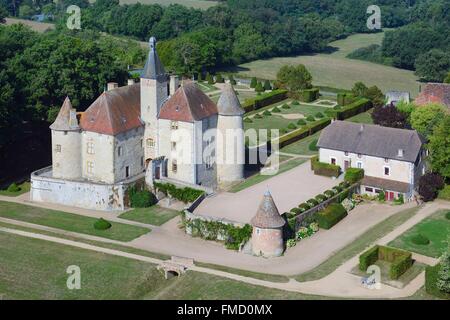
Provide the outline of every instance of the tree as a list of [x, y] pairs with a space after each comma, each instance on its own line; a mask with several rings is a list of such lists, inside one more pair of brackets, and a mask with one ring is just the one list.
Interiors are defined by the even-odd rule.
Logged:
[[27, 19], [31, 18], [31, 17], [35, 12], [32, 7], [31, 7], [28, 5], [21, 5], [19, 8], [19, 17], [22, 18]]
[[440, 267], [438, 275], [437, 284], [436, 284], [438, 289], [443, 292], [450, 293], [450, 252], [448, 248], [444, 253], [441, 258]]
[[353, 87], [352, 90], [353, 95], [356, 97], [365, 97], [367, 92], [368, 88], [363, 82], [356, 82]]
[[396, 108], [406, 116], [408, 120], [409, 121], [411, 114], [416, 107], [413, 103], [408, 103], [402, 100], [396, 104]]
[[407, 123], [407, 119], [406, 115], [401, 112], [392, 104], [384, 106], [380, 105], [375, 106], [372, 114], [372, 118], [374, 123], [382, 126], [396, 128], [405, 128]]
[[231, 73], [229, 76], [229, 83], [234, 86], [235, 84], [236, 86], [236, 81]]
[[382, 91], [376, 86], [372, 86], [367, 89], [364, 97], [372, 101], [373, 105], [376, 106], [383, 106], [385, 103], [385, 97]]
[[264, 88], [261, 82], [258, 82], [255, 88], [255, 91], [259, 93], [264, 92]]
[[450, 83], [450, 73], [449, 71], [444, 81], [446, 83]]
[[446, 78], [447, 74], [450, 69], [450, 53], [437, 49], [433, 49], [417, 57], [415, 64], [416, 70], [416, 74], [424, 80], [430, 82], [443, 82]]
[[292, 92], [297, 92], [301, 90], [308, 89], [312, 88], [312, 77], [308, 70], [303, 64], [300, 64], [296, 66], [290, 66], [286, 65], [281, 68], [280, 69], [277, 74], [277, 79], [279, 86], [288, 90]]
[[222, 75], [219, 73], [216, 75], [216, 82], [219, 83], [224, 83], [224, 79]]
[[442, 121], [435, 128], [429, 138], [429, 142], [430, 160], [433, 171], [438, 172], [447, 179], [450, 179], [450, 115], [446, 115]]
[[257, 81], [256, 77], [252, 77], [251, 79], [250, 86], [252, 88], [256, 88], [257, 82]]
[[444, 118], [445, 112], [444, 107], [438, 104], [430, 104], [414, 109], [411, 114], [411, 118], [410, 120], [412, 127], [420, 133], [427, 137], [432, 133], [434, 127]]
[[271, 84], [269, 80], [265, 80], [264, 85], [264, 87], [263, 85], [265, 91], [272, 90], [272, 88]]
[[214, 79], [210, 73], [208, 71], [206, 74], [205, 80], [206, 80], [208, 84], [214, 84]]
[[6, 21], [6, 19], [5, 19], [8, 15], [8, 11], [2, 6], [0, 4], [0, 24], [5, 23]]
[[419, 184], [418, 193], [422, 196], [424, 201], [426, 202], [434, 200], [437, 196], [439, 191], [445, 186], [443, 178], [437, 173], [427, 173], [419, 179]]

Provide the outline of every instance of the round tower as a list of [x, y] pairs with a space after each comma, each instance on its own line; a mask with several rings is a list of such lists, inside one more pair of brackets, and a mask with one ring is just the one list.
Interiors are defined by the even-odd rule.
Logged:
[[252, 250], [255, 255], [267, 257], [274, 257], [281, 256], [284, 250], [283, 232], [283, 228], [286, 222], [281, 216], [269, 191], [266, 191], [257, 211], [256, 215], [252, 218], [251, 223], [253, 227], [252, 238]]
[[218, 110], [217, 131], [218, 135], [217, 140], [217, 179], [219, 186], [232, 183], [244, 179], [245, 148], [243, 124], [243, 119], [244, 111], [241, 106], [238, 98], [231, 84], [226, 84], [219, 99], [217, 104]]
[[76, 115], [76, 110], [72, 106], [69, 98], [67, 96], [64, 102], [55, 121], [50, 127], [52, 134], [52, 174], [54, 178], [71, 179], [80, 178], [82, 173], [81, 164], [81, 132]]

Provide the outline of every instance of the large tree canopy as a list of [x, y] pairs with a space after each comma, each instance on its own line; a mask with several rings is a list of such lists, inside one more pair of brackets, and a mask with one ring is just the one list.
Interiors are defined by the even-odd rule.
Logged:
[[430, 136], [433, 131], [434, 127], [444, 118], [446, 112], [445, 108], [441, 105], [437, 104], [429, 104], [424, 106], [414, 109], [411, 114], [410, 120], [412, 127], [422, 134], [426, 137]]
[[450, 115], [446, 115], [442, 121], [437, 126], [433, 131], [429, 138], [430, 161], [433, 171], [438, 172], [447, 179], [450, 179]]
[[296, 66], [287, 66], [289, 65], [284, 66], [278, 71], [277, 76], [277, 86], [280, 88], [285, 88], [292, 92], [294, 92], [305, 89], [308, 89], [312, 87], [312, 77], [308, 70], [303, 64], [300, 64]]

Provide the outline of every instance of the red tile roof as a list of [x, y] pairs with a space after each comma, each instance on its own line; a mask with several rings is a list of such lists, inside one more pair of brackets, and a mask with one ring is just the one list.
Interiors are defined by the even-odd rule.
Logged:
[[102, 93], [81, 116], [80, 123], [80, 127], [84, 130], [111, 135], [115, 135], [139, 127], [144, 126], [140, 119], [140, 83], [135, 84], [118, 88]]
[[176, 121], [193, 122], [207, 118], [218, 113], [217, 105], [192, 82], [184, 82], [183, 84], [167, 102], [162, 107], [159, 114], [159, 119], [166, 119]]
[[420, 106], [432, 103], [442, 104], [450, 108], [450, 84], [436, 83], [427, 83], [419, 95], [415, 100], [414, 103]]

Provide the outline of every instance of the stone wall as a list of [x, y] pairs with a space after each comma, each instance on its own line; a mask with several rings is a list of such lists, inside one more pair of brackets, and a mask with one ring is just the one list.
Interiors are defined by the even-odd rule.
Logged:
[[281, 256], [284, 250], [283, 232], [283, 228], [273, 229], [266, 229], [258, 228], [254, 227], [252, 237], [252, 250], [255, 255], [260, 255], [266, 257], [274, 257]]

